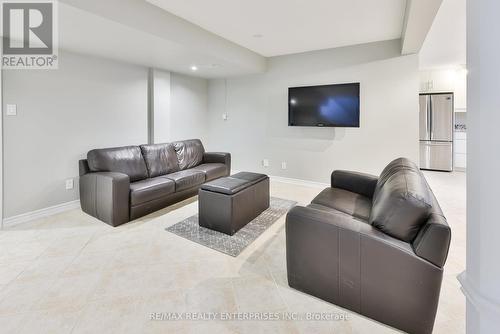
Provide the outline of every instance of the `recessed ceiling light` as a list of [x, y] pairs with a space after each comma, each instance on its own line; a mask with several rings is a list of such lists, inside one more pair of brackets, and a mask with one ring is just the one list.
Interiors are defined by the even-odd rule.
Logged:
[[251, 37], [257, 38], [261, 38], [264, 36], [261, 34], [255, 34]]
[[192, 71], [197, 71], [198, 69], [199, 68], [195, 65], [192, 65], [191, 68]]

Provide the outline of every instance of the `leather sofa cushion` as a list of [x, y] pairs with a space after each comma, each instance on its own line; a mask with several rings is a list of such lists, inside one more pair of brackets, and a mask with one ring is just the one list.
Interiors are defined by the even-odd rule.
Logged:
[[184, 170], [162, 176], [164, 178], [170, 179], [175, 182], [175, 191], [178, 192], [184, 190], [201, 185], [205, 182], [205, 172], [190, 169], [188, 170]]
[[404, 166], [392, 169], [392, 175], [384, 175], [385, 181], [374, 197], [369, 223], [378, 228], [387, 234], [404, 241], [409, 242], [413, 241], [424, 223], [425, 224], [433, 210], [432, 205], [433, 202], [432, 193], [420, 170], [415, 166]]
[[148, 172], [140, 148], [137, 146], [125, 146], [127, 147], [122, 147], [99, 149], [95, 149], [88, 152], [87, 157], [89, 168], [92, 172], [116, 172], [126, 174], [129, 176], [131, 182], [133, 182], [148, 178]]
[[149, 177], [155, 177], [179, 171], [179, 167], [177, 159], [177, 155], [173, 144], [167, 143], [160, 144], [142, 145], [140, 146], [147, 168], [149, 173]]
[[305, 207], [309, 208], [326, 212], [332, 214], [344, 216], [357, 222], [362, 222], [367, 225], [369, 226], [368, 221], [368, 220], [357, 218], [351, 215], [335, 209], [330, 207], [325, 206], [318, 204], [312, 203], [308, 205]]
[[225, 176], [229, 175], [228, 171], [227, 166], [221, 163], [205, 163], [192, 168], [192, 170], [196, 170], [204, 172], [206, 176], [206, 181], [208, 181]]
[[312, 200], [312, 203], [328, 207], [339, 211], [360, 219], [366, 221], [369, 219], [372, 205], [371, 199], [362, 195], [339, 188], [326, 188]]
[[188, 140], [175, 142], [173, 144], [176, 152], [180, 170], [185, 170], [194, 167], [198, 165], [202, 162], [204, 153], [204, 147], [199, 139]]
[[157, 177], [136, 182], [130, 184], [130, 201], [132, 206], [133, 206], [154, 200], [173, 193], [175, 192], [175, 182], [169, 179], [161, 177]]

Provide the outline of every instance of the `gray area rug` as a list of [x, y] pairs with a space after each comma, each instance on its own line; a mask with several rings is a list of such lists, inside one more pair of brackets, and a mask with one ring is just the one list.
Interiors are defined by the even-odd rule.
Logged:
[[238, 256], [242, 251], [282, 216], [295, 206], [296, 202], [278, 198], [270, 197], [270, 207], [265, 211], [237, 232], [232, 236], [216, 231], [198, 226], [198, 215], [194, 215], [186, 219], [167, 228], [166, 230], [189, 240], [234, 257]]

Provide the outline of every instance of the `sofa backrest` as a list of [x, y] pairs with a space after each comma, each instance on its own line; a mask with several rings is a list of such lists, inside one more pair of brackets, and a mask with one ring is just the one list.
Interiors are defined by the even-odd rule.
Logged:
[[87, 156], [87, 160], [90, 171], [95, 172], [117, 172], [126, 174], [130, 177], [130, 181], [133, 182], [148, 178], [148, 173], [145, 162], [141, 153], [141, 149], [137, 146], [125, 146], [127, 147], [122, 147], [99, 149], [95, 149], [88, 152]]
[[189, 140], [179, 141], [173, 143], [176, 152], [180, 170], [192, 168], [202, 163], [205, 151], [202, 142], [198, 139], [193, 139]]
[[384, 169], [380, 175], [376, 185], [373, 197], [375, 198], [380, 190], [388, 180], [392, 176], [396, 173], [403, 170], [415, 170], [416, 166], [413, 162], [408, 159], [404, 158], [399, 158], [390, 162]]
[[173, 144], [169, 143], [164, 143], [162, 144], [157, 144], [141, 145], [140, 148], [145, 161], [148, 172], [150, 177], [155, 177], [179, 171], [179, 167], [177, 155]]
[[369, 223], [378, 228], [387, 234], [406, 242], [411, 243], [417, 255], [439, 266], [444, 265], [448, 252], [451, 236], [451, 232], [440, 207], [422, 172], [414, 163], [405, 158], [400, 158], [391, 162], [383, 171], [380, 176], [374, 193], [372, 210], [369, 219]]
[[409, 242], [413, 241], [422, 226], [429, 217], [432, 207], [431, 192], [420, 170], [414, 163], [402, 157], [391, 162], [382, 172], [380, 176], [374, 193], [372, 210], [370, 216], [369, 223], [380, 229], [387, 234], [404, 241]]

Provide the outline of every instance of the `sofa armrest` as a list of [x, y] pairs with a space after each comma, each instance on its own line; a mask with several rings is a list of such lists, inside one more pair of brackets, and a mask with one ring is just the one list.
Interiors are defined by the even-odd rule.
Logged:
[[220, 163], [224, 164], [228, 167], [228, 171], [230, 174], [231, 168], [231, 155], [230, 153], [220, 152], [205, 152], [203, 156], [203, 163]]
[[378, 179], [378, 177], [372, 175], [356, 172], [340, 170], [335, 170], [331, 175], [331, 186], [337, 188], [347, 190], [367, 197], [372, 199]]
[[79, 176], [82, 176], [86, 174], [91, 172], [89, 167], [87, 159], [83, 159], [79, 160]]
[[427, 223], [422, 227], [417, 236], [413, 242], [413, 249], [417, 255], [439, 267], [443, 267], [446, 261], [448, 254], [451, 241], [451, 230], [443, 216], [438, 214], [432, 214], [429, 218]]
[[408, 332], [431, 333], [437, 308], [442, 277], [442, 269], [416, 255], [411, 245], [387, 235], [370, 225], [341, 213], [334, 213], [306, 207], [295, 207], [286, 216], [286, 254], [288, 282], [291, 287], [398, 328]]
[[105, 172], [87, 173], [80, 177], [80, 199], [82, 210], [88, 214], [112, 226], [117, 226], [129, 221], [129, 201], [130, 183], [129, 176], [121, 173]]

